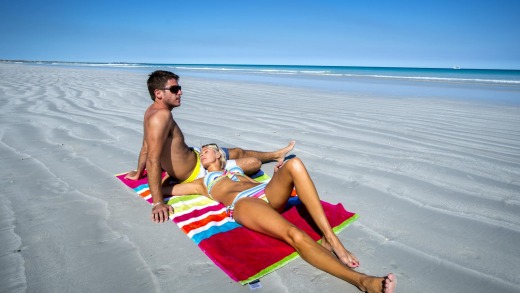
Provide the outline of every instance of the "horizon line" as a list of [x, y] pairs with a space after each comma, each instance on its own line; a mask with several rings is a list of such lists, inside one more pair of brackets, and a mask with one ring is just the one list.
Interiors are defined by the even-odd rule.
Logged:
[[464, 70], [489, 70], [512, 71], [520, 71], [520, 69], [504, 68], [480, 68], [452, 66], [453, 67], [428, 67], [422, 66], [418, 67], [402, 66], [378, 66], [356, 65], [326, 65], [304, 64], [264, 64], [242, 63], [169, 63], [147, 62], [138, 62], [116, 61], [74, 61], [52, 60], [39, 60], [17, 59], [0, 59], [0, 62], [15, 62], [38, 63], [38, 62], [45, 63], [68, 63], [91, 64], [135, 64], [158, 65], [182, 65], [189, 66], [198, 65], [221, 66], [297, 66], [320, 67], [344, 67], [367, 68], [392, 68], [415, 69], [441, 69]]

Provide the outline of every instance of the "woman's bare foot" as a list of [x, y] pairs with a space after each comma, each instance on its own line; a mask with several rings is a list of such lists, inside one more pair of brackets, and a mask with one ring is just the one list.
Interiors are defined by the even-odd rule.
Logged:
[[397, 281], [395, 275], [391, 273], [390, 273], [384, 278], [383, 287], [383, 292], [386, 293], [393, 293], [395, 290], [397, 283]]
[[275, 160], [279, 163], [283, 163], [287, 154], [291, 151], [292, 151], [295, 145], [296, 141], [294, 140], [292, 140], [287, 146], [275, 152], [276, 156], [276, 158]]
[[321, 240], [321, 245], [332, 253], [334, 253], [339, 260], [344, 264], [350, 268], [354, 268], [359, 267], [359, 262], [357, 258], [351, 253], [343, 247], [343, 246], [337, 237], [334, 234], [335, 241], [333, 242], [337, 243], [333, 246], [327, 239], [324, 235]]
[[390, 272], [387, 276], [383, 277], [367, 277], [361, 282], [361, 286], [358, 287], [361, 291], [371, 293], [394, 293], [395, 291], [397, 281], [395, 275]]

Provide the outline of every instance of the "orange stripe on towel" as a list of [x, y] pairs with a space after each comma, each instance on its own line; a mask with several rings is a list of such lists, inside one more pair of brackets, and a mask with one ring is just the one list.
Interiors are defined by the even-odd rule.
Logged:
[[140, 195], [140, 196], [144, 198], [145, 197], [151, 194], [150, 190], [146, 190], [138, 194]]
[[192, 230], [200, 228], [212, 222], [218, 222], [227, 217], [227, 213], [225, 211], [223, 212], [215, 215], [211, 215], [200, 220], [189, 224], [182, 227], [182, 230], [187, 234]]

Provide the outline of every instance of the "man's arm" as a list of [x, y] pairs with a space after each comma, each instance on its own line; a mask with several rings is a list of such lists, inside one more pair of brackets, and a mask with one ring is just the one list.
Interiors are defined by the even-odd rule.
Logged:
[[152, 214], [152, 220], [156, 222], [163, 222], [167, 220], [171, 211], [173, 214], [173, 210], [171, 206], [164, 204], [164, 199], [161, 188], [162, 182], [161, 154], [170, 129], [171, 113], [166, 111], [159, 111], [150, 117], [145, 130], [145, 142], [147, 146], [147, 155], [146, 162], [148, 182], [153, 201]]
[[143, 136], [143, 142], [141, 150], [139, 156], [138, 161], [137, 170], [133, 170], [129, 172], [128, 173], [125, 177], [125, 179], [136, 180], [142, 178], [146, 166], [147, 154], [147, 146], [145, 138]]

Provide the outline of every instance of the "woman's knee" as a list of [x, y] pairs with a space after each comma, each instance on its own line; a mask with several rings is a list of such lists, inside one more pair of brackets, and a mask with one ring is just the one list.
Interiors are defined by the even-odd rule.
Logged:
[[287, 242], [292, 246], [296, 248], [301, 248], [302, 245], [309, 241], [309, 238], [312, 242], [312, 239], [310, 239], [310, 236], [300, 229], [294, 226], [291, 226], [287, 231]]
[[292, 171], [299, 172], [306, 170], [304, 165], [300, 158], [293, 158], [289, 160], [283, 165], [286, 165], [288, 169]]

